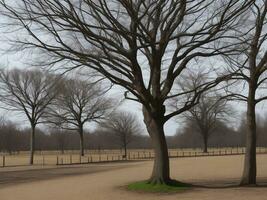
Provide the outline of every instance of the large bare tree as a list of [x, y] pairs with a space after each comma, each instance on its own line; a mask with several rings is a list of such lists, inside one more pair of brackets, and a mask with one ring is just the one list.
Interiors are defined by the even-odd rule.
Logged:
[[74, 130], [78, 132], [80, 137], [80, 155], [84, 157], [84, 127], [86, 123], [91, 122], [97, 122], [102, 119], [104, 119], [105, 115], [110, 111], [112, 103], [111, 99], [104, 96], [110, 88], [110, 87], [104, 89], [101, 85], [99, 81], [93, 82], [83, 80], [79, 80], [77, 76], [76, 79], [66, 79], [63, 81], [61, 83], [60, 91], [56, 98], [54, 102], [47, 107], [47, 112], [45, 116], [48, 122], [53, 124], [63, 129]]
[[0, 97], [1, 103], [5, 104], [4, 108], [12, 111], [16, 111], [25, 114], [30, 123], [31, 128], [30, 147], [30, 159], [29, 163], [33, 164], [35, 145], [35, 129], [38, 124], [42, 122], [41, 118], [44, 114], [46, 108], [56, 96], [58, 92], [56, 88], [57, 88], [57, 82], [60, 80], [58, 76], [52, 75], [48, 73], [35, 70], [22, 70], [15, 69], [11, 70], [0, 70], [0, 89], [1, 93]]
[[[236, 56], [228, 56], [226, 60], [229, 66], [228, 70], [237, 72], [233, 78], [242, 86], [237, 90], [230, 86], [227, 91], [229, 99], [245, 102], [247, 107], [246, 120], [247, 131], [246, 132], [246, 151], [244, 163], [244, 167], [241, 185], [255, 185], [257, 172], [256, 161], [256, 141], [257, 141], [256, 105], [267, 99], [266, 92], [265, 90], [267, 81], [267, 47], [266, 49], [267, 39], [266, 25], [267, 19], [267, 0], [263, 0], [261, 1], [255, 1], [248, 11], [249, 16], [243, 27], [240, 29], [245, 33], [244, 37], [236, 37], [236, 39], [242, 43], [239, 54]], [[239, 90], [243, 86], [244, 90]]]
[[221, 79], [217, 79], [192, 91], [192, 97], [178, 109], [174, 111], [166, 108], [166, 101], [175, 96], [182, 96], [186, 93], [174, 92], [174, 81], [192, 65], [199, 65], [200, 59], [231, 52], [234, 45], [220, 42], [229, 38], [238, 27], [244, 11], [250, 6], [252, 1], [226, 0], [198, 0], [194, 1], [184, 0], [177, 1], [171, 0], [120, 0], [116, 1], [100, 0], [64, 0], [60, 1], [48, 0], [17, 0], [14, 7], [11, 1], [1, 0], [2, 9], [1, 13], [8, 18], [8, 24], [25, 30], [26, 38], [14, 39], [17, 44], [15, 50], [24, 50], [30, 48], [39, 49], [38, 54], [44, 53], [41, 64], [59, 67], [58, 63], [66, 62], [66, 71], [81, 66], [85, 66], [95, 70], [114, 83], [123, 87], [127, 90], [125, 97], [142, 104], [143, 108], [144, 122], [153, 141], [155, 156], [154, 168], [150, 180], [152, 184], [172, 183], [170, 177], [168, 153], [164, 131], [164, 124], [171, 118], [189, 109], [197, 103], [198, 96], [203, 91], [219, 83]]
[[114, 135], [116, 140], [124, 151], [124, 157], [127, 158], [127, 149], [129, 144], [133, 141], [136, 136], [141, 134], [142, 130], [141, 126], [138, 121], [136, 116], [134, 114], [125, 112], [118, 112], [118, 111], [110, 114], [108, 118], [99, 125], [104, 128], [109, 132]]

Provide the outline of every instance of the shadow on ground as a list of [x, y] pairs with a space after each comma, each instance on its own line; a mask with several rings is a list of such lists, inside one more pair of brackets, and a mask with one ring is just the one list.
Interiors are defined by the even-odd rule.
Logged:
[[[240, 179], [232, 178], [227, 178], [229, 179], [219, 180], [193, 180], [191, 181], [192, 187], [197, 188], [218, 189], [237, 188], [238, 188], [242, 187], [239, 184]], [[266, 187], [267, 189], [267, 177], [259, 177], [261, 178], [257, 178], [257, 183], [256, 187]], [[245, 185], [244, 187], [246, 187]]]

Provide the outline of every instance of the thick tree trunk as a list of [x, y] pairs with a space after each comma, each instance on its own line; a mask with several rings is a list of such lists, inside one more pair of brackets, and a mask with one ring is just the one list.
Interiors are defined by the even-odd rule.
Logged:
[[243, 185], [255, 185], [256, 183], [256, 132], [256, 127], [255, 102], [255, 91], [251, 86], [249, 89], [249, 93], [247, 105], [247, 123], [246, 144], [246, 150], [244, 164], [243, 174], [242, 179], [240, 184]]
[[80, 142], [80, 156], [84, 156], [84, 140], [83, 127], [81, 127], [79, 128]]
[[31, 129], [30, 144], [30, 159], [29, 164], [32, 165], [33, 165], [34, 161], [34, 157], [35, 145], [35, 125], [32, 125]]
[[149, 134], [152, 139], [154, 150], [155, 155], [153, 171], [151, 177], [148, 181], [152, 184], [168, 184], [172, 182], [170, 178], [169, 159], [168, 154], [168, 150], [166, 142], [166, 140], [164, 132], [164, 126], [163, 117], [165, 116], [160, 116], [160, 113], [157, 115], [153, 117], [145, 108], [143, 108], [144, 120], [145, 123]]

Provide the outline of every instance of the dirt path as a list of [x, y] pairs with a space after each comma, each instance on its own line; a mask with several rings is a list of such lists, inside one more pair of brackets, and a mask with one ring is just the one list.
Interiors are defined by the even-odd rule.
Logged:
[[108, 171], [116, 169], [119, 169], [133, 167], [141, 162], [119, 162], [117, 163], [96, 164], [84, 165], [78, 165], [60, 166], [54, 167], [56, 166], [28, 166], [4, 168], [0, 169], [0, 189], [4, 187], [9, 187], [9, 186], [18, 184], [45, 180], [56, 179], [64, 177], [81, 175], [94, 173]]
[[[0, 188], [0, 200], [80, 200], [159, 200], [215, 200], [229, 199], [232, 200], [267, 200], [267, 187], [263, 186], [267, 184], [267, 155], [260, 155], [258, 158], [258, 176], [262, 186], [257, 188], [244, 188], [234, 187], [238, 182], [241, 175], [243, 159], [241, 156], [215, 157], [188, 158], [178, 159], [171, 160], [172, 172], [172, 177], [182, 181], [189, 182], [210, 188], [205, 188], [197, 187], [184, 192], [173, 194], [151, 194], [130, 192], [125, 190], [122, 186], [130, 182], [141, 180], [148, 178], [150, 174], [152, 166], [152, 162], [133, 163], [125, 164], [114, 164], [114, 168], [103, 165], [100, 171], [92, 173], [88, 169], [74, 168], [66, 177], [63, 172], [54, 171], [56, 174], [61, 173], [61, 175], [53, 178], [38, 180], [37, 174], [35, 179], [22, 184], [9, 185], [5, 187]], [[79, 170], [84, 170], [82, 174], [76, 174]]]

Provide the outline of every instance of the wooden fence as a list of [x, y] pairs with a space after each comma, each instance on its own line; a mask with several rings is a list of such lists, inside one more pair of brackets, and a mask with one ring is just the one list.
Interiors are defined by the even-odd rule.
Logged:
[[[123, 155], [122, 151], [118, 150], [107, 150], [97, 151], [91, 150], [86, 152], [85, 156], [80, 156], [75, 152], [69, 152], [66, 154], [61, 154], [54, 152], [53, 153], [48, 151], [35, 154], [34, 161], [34, 165], [65, 165], [80, 164], [97, 163], [112, 162], [127, 161], [148, 160], [154, 158], [154, 152], [150, 149], [143, 150], [137, 149], [139, 150], [129, 150], [127, 156]], [[192, 157], [215, 156], [237, 155], [241, 155], [245, 153], [245, 148], [235, 147], [226, 148], [209, 148], [208, 153], [203, 153], [201, 149], [169, 149], [169, 158]], [[2, 155], [0, 158], [0, 167], [21, 166], [28, 165], [28, 161], [29, 157], [25, 152], [20, 154], [10, 155]], [[267, 147], [257, 147], [257, 154], [267, 154]]]

